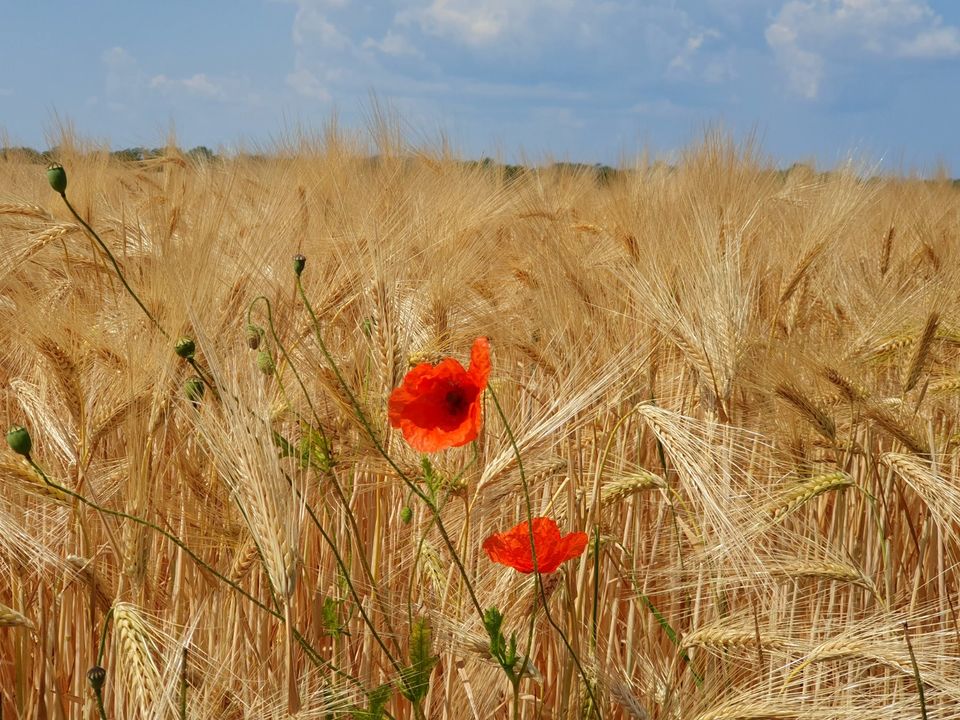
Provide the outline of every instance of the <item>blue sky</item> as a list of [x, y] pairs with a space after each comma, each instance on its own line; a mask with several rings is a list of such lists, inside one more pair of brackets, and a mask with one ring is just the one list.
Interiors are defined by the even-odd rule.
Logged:
[[611, 162], [645, 149], [667, 157], [698, 139], [706, 126], [722, 126], [740, 139], [756, 130], [764, 149], [783, 165], [810, 158], [831, 166], [850, 154], [891, 168], [931, 172], [939, 160], [960, 175], [960, 3], [955, 0], [425, 0], [269, 0], [136, 2], [111, 0], [21, 2], [0, 0], [0, 142], [46, 147], [57, 117], [70, 120], [81, 135], [119, 147], [160, 145], [173, 125], [182, 146], [265, 146], [299, 126], [320, 131], [335, 109], [343, 126], [362, 128], [369, 119], [372, 94], [401, 113], [409, 140], [435, 142], [442, 132], [462, 155]]

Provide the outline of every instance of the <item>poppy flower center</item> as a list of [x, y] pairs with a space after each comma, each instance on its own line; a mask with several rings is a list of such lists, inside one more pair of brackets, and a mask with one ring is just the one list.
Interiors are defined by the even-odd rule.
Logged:
[[448, 413], [453, 416], [458, 416], [463, 413], [468, 403], [463, 389], [459, 387], [453, 387], [446, 392], [445, 399], [445, 403]]

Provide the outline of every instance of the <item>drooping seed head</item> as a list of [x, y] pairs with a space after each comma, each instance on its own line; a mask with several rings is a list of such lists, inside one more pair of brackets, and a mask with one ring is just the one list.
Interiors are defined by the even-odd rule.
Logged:
[[48, 181], [53, 190], [62, 195], [64, 194], [67, 187], [67, 176], [63, 167], [58, 163], [53, 163], [47, 167], [47, 175]]
[[413, 515], [412, 509], [408, 506], [404, 506], [401, 510], [400, 515], [401, 520], [404, 524], [408, 524], [411, 522]]
[[304, 269], [306, 261], [305, 255], [300, 254], [296, 254], [293, 259], [293, 266], [295, 274], [299, 277], [302, 273]]
[[182, 337], [177, 340], [174, 349], [176, 354], [180, 357], [186, 359], [190, 359], [194, 357], [196, 348], [194, 340], [189, 337]]
[[7, 433], [6, 438], [9, 447], [16, 453], [25, 457], [29, 457], [32, 447], [32, 442], [30, 434], [23, 426], [16, 425], [10, 428]]
[[265, 375], [270, 376], [274, 374], [275, 370], [275, 363], [270, 353], [265, 350], [261, 350], [257, 356], [257, 365], [260, 371]]
[[200, 402], [204, 394], [205, 386], [201, 378], [197, 376], [192, 376], [185, 381], [183, 387], [184, 394], [189, 401], [195, 405]]
[[246, 326], [246, 343], [251, 350], [255, 350], [259, 348], [261, 340], [264, 334], [264, 329], [254, 324], [247, 324]]
[[95, 665], [88, 670], [87, 675], [88, 681], [95, 693], [100, 693], [106, 677], [106, 672], [103, 667]]

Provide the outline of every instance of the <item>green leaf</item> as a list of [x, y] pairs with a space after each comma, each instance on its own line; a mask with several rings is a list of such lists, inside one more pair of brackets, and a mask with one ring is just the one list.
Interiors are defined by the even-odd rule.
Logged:
[[431, 656], [432, 632], [427, 618], [419, 617], [414, 622], [411, 628], [410, 647], [410, 666], [401, 671], [401, 676], [403, 681], [402, 694], [415, 705], [419, 705], [426, 696], [429, 690], [430, 679], [434, 667], [438, 661], [437, 656]]

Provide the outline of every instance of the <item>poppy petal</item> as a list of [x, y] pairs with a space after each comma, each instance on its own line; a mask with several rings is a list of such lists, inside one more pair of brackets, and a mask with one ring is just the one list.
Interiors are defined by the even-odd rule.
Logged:
[[[391, 426], [400, 428], [407, 443], [420, 452], [434, 452], [467, 444], [478, 436], [482, 422], [479, 398], [483, 388], [478, 385], [476, 377], [453, 358], [446, 358], [435, 366], [423, 362], [407, 373], [401, 385], [392, 392], [388, 404], [388, 417]], [[487, 361], [487, 368], [485, 372], [489, 373], [489, 357], [481, 351], [478, 357]]]
[[491, 368], [489, 349], [489, 340], [485, 337], [478, 337], [474, 342], [471, 352], [471, 358], [469, 372], [477, 386], [481, 390], [485, 389]]

